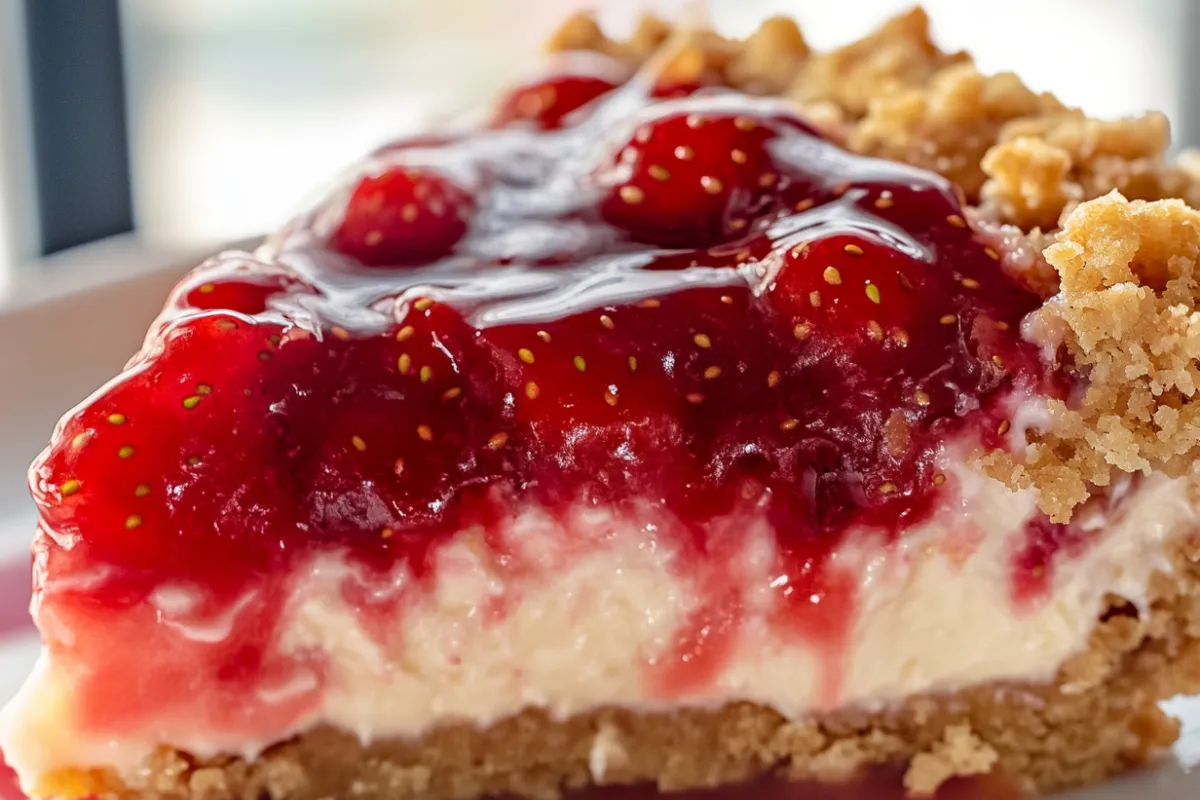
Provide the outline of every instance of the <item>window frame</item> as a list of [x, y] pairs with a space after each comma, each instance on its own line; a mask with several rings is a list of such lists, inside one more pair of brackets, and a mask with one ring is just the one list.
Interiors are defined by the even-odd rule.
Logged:
[[27, 77], [24, 3], [0, 3], [0, 296], [15, 281], [19, 265], [38, 255], [40, 228], [35, 204], [31, 201], [35, 192], [30, 98]]
[[23, 23], [29, 122], [27, 128], [34, 138], [31, 153], [36, 186], [34, 200], [38, 210], [38, 252], [46, 255], [134, 230], [123, 42], [119, 0], [24, 0]]
[[[0, 3], [0, 313], [42, 305], [102, 286], [145, 277], [152, 282], [164, 273], [177, 274], [203, 257], [195, 248], [148, 246], [137, 238], [134, 205], [122, 20], [120, 0], [88, 0], [85, 7], [76, 0], [23, 0]], [[89, 236], [64, 235], [63, 219], [47, 219], [47, 214], [90, 214], [96, 221]], [[91, 195], [74, 203], [75, 176], [58, 169], [64, 159], [77, 169], [93, 170]], [[93, 156], [98, 124], [104, 124], [102, 157], [94, 165], [87, 157]], [[99, 64], [107, 73], [99, 78], [80, 82], [80, 71], [95, 71]], [[65, 118], [67, 130], [53, 130]]]

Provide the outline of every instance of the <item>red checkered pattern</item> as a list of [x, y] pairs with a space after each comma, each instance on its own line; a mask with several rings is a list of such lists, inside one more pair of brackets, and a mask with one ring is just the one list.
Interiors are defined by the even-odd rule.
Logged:
[[2, 759], [2, 754], [0, 754], [0, 800], [23, 800], [24, 796], [20, 791], [17, 785], [15, 776]]

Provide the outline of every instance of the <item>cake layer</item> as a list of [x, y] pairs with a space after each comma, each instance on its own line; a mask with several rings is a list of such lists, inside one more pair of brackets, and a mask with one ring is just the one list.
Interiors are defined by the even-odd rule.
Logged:
[[[1149, 610], [1152, 576], [1172, 573], [1166, 554], [1198, 525], [1184, 480], [1150, 478], [1116, 487], [1104, 504], [1092, 503], [1061, 542], [1043, 540], [1031, 493], [1018, 494], [966, 467], [958, 452], [943, 457], [953, 502], [895, 542], [879, 531], [859, 529], [831, 557], [820, 592], [797, 597], [798, 580], [766, 519], [751, 510], [723, 520], [700, 547], [650, 507], [622, 513], [579, 507], [565, 517], [529, 509], [487, 541], [480, 531], [465, 530], [436, 551], [432, 581], [420, 581], [406, 570], [370, 576], [332, 551], [313, 558], [290, 575], [280, 630], [262, 661], [291, 665], [285, 679], [266, 671], [231, 700], [211, 651], [252, 618], [256, 602], [247, 597], [214, 612], [196, 588], [164, 585], [153, 599], [159, 628], [115, 623], [104, 630], [107, 647], [136, 651], [140, 669], [172, 675], [191, 667], [185, 683], [170, 687], [130, 687], [123, 671], [88, 673], [95, 665], [72, 662], [71, 642], [52, 639], [38, 674], [4, 716], [3, 748], [28, 785], [65, 766], [111, 767], [129, 779], [163, 743], [206, 759], [229, 753], [250, 760], [275, 742], [322, 725], [352, 733], [363, 741], [416, 740], [451, 722], [482, 730], [532, 709], [557, 722], [610, 707], [638, 714], [749, 703], [799, 723], [837, 709], [886, 714], [912, 695], [941, 695], [997, 682], [1050, 683], [1063, 664], [1086, 649], [1095, 620], [1117, 597], [1141, 614]], [[1038, 584], [1029, 584], [1027, 559], [1045, 550]]]

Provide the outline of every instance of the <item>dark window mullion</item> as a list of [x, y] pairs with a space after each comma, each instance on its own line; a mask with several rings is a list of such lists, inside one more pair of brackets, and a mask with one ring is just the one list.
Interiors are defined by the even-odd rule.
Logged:
[[25, 0], [24, 6], [37, 199], [41, 252], [46, 254], [133, 229], [133, 220], [118, 0]]
[[1179, 97], [1181, 118], [1176, 126], [1175, 137], [1175, 147], [1200, 147], [1200, 47], [1196, 47], [1196, 38], [1200, 33], [1200, 4], [1192, 0], [1179, 0], [1182, 19], [1176, 38], [1176, 45], [1179, 53], [1177, 65], [1180, 71]]

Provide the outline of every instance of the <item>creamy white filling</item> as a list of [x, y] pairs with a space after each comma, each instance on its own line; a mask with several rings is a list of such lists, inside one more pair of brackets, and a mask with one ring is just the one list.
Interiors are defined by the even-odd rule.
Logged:
[[[1109, 592], [1144, 607], [1150, 574], [1171, 569], [1165, 555], [1168, 540], [1195, 527], [1197, 520], [1183, 482], [1152, 477], [1136, 485], [1118, 506], [1086, 520], [1096, 539], [1080, 556], [1058, 558], [1046, 600], [1018, 610], [1011, 601], [1011, 564], [1035, 505], [1031, 493], [1014, 493], [959, 462], [943, 465], [959, 488], [956, 502], [890, 544], [875, 530], [853, 531], [832, 558], [836, 568], [855, 578], [859, 604], [831, 685], [829, 649], [800, 636], [781, 637], [769, 621], [786, 580], [769, 526], [753, 514], [731, 519], [711, 542], [728, 554], [718, 569], [743, 597], [743, 617], [725, 663], [713, 679], [668, 699], [648, 680], [715, 579], [679, 550], [681, 540], [648, 522], [593, 509], [577, 511], [567, 531], [548, 516], [530, 509], [501, 534], [520, 570], [502, 565], [472, 530], [439, 549], [433, 591], [412, 591], [413, 579], [401, 571], [377, 588], [381, 594], [404, 593], [404, 612], [384, 639], [366, 629], [339, 589], [351, 567], [333, 553], [314, 559], [297, 578], [281, 647], [324, 652], [330, 665], [318, 706], [296, 729], [328, 723], [370, 738], [417, 736], [450, 719], [485, 725], [534, 706], [561, 718], [609, 704], [646, 710], [687, 706], [709, 707], [737, 700], [762, 703], [793, 719], [834, 707], [882, 708], [915, 693], [951, 691], [993, 681], [1049, 681], [1063, 662], [1083, 649]], [[45, 658], [16, 701], [0, 715], [0, 745], [27, 785], [53, 768], [93, 764], [134, 771], [154, 747], [164, 742], [203, 755], [227, 750], [251, 757], [271, 742], [171, 721], [142, 737], [113, 737], [75, 725], [71, 708], [72, 666]], [[164, 618], [189, 608], [186, 596], [171, 590], [160, 598]], [[275, 686], [257, 700], [268, 703], [312, 685]], [[603, 772], [609, 751], [598, 740], [592, 769]]]

